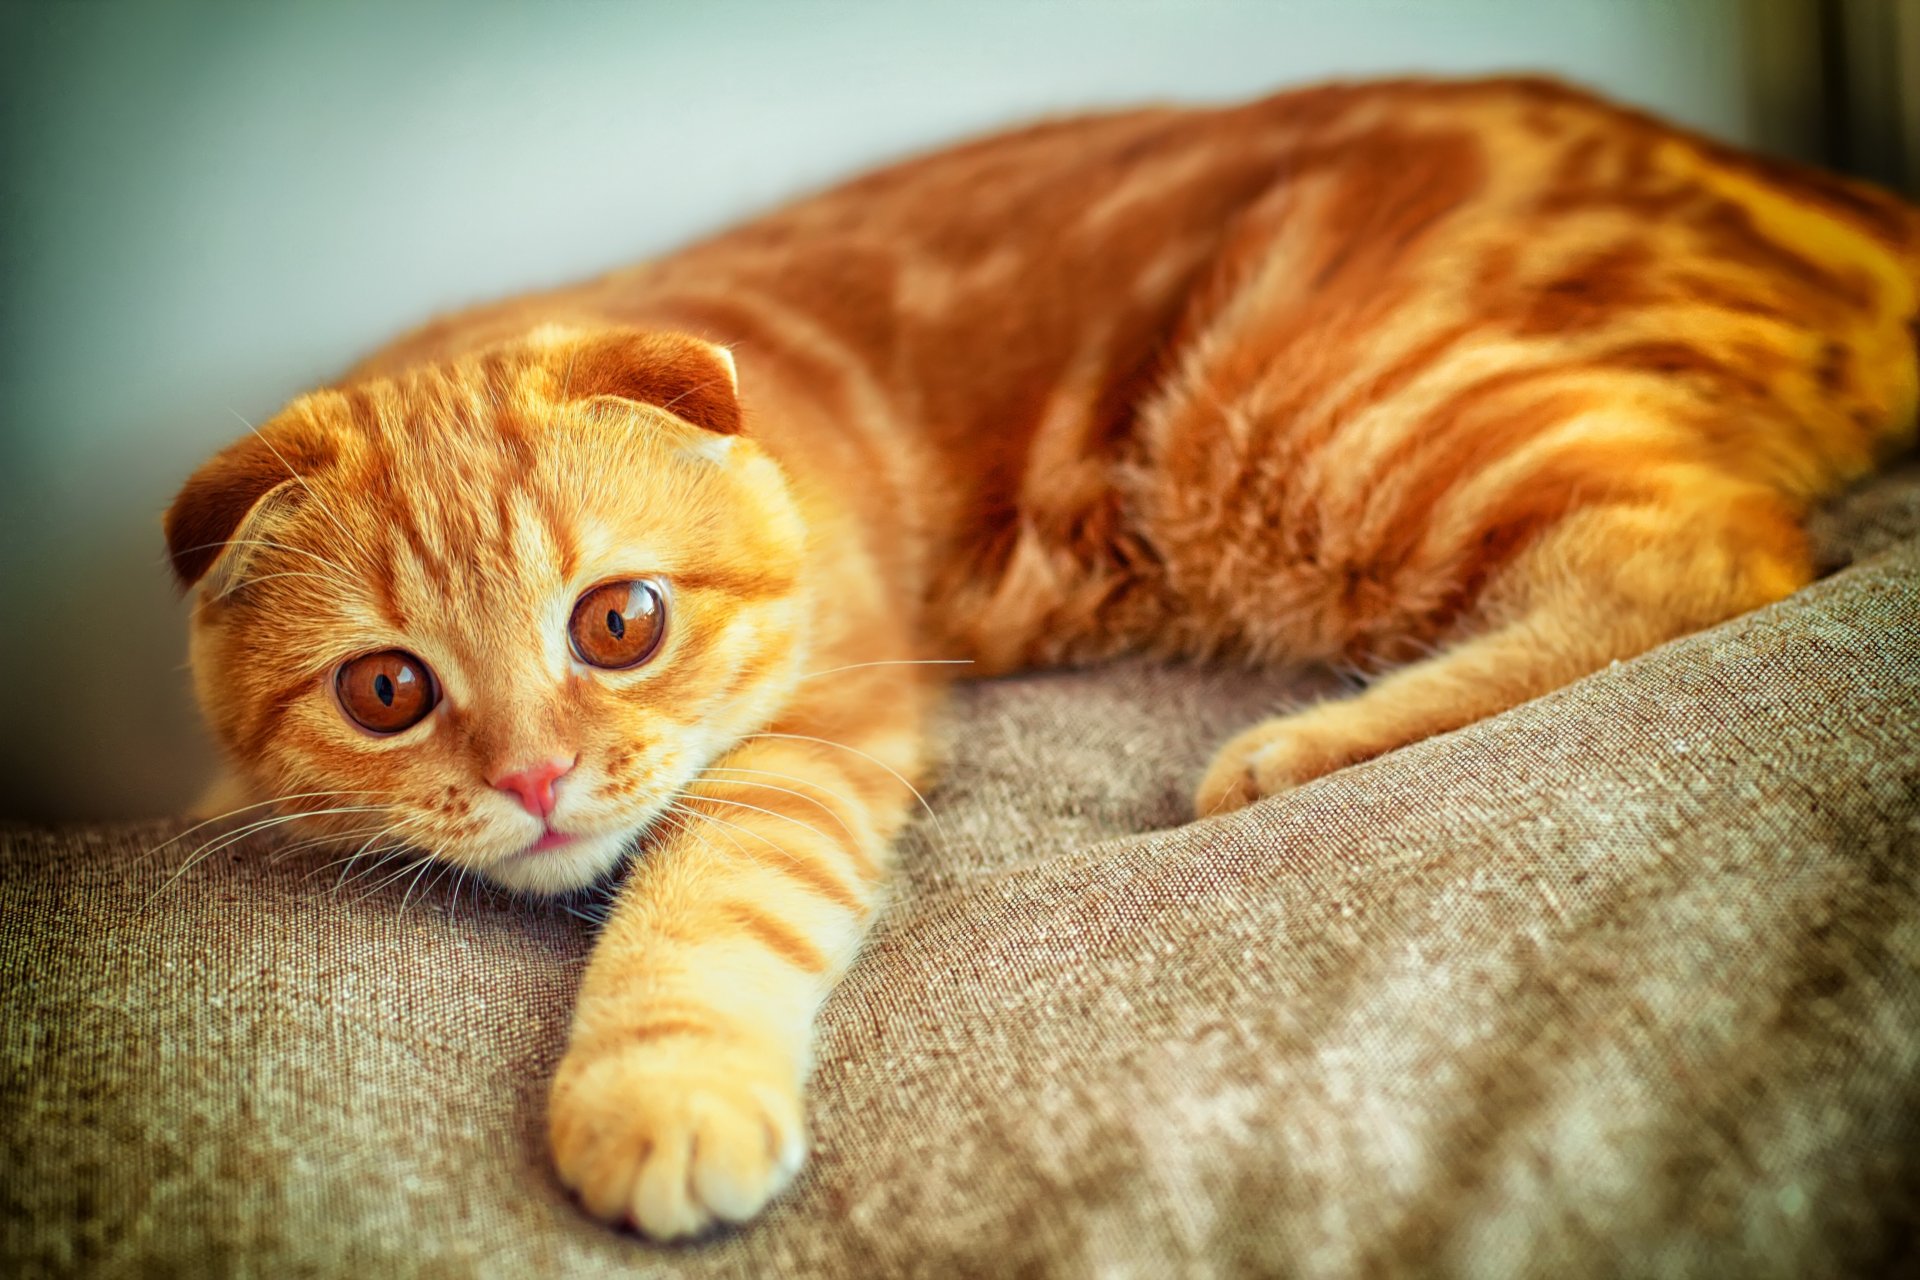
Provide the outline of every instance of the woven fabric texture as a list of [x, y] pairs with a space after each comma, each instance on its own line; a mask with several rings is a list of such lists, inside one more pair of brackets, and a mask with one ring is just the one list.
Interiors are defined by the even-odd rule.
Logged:
[[1, 1090], [6, 1274], [639, 1275], [1842, 1275], [1920, 1265], [1920, 480], [1911, 470], [1822, 520], [1829, 560], [1867, 557], [1782, 604], [1604, 671], [1570, 689], [1222, 819], [1182, 826], [1188, 788], [1215, 744], [1262, 712], [1327, 690], [1307, 679], [1128, 665], [963, 687], [947, 719], [952, 758], [928, 819], [907, 837], [895, 900], [863, 958], [824, 1014], [811, 1099], [815, 1155], [797, 1187], [756, 1224], [702, 1245], [662, 1249], [591, 1223], [571, 1206], [544, 1163], [541, 1108], [593, 927], [560, 909], [432, 887], [337, 891], [316, 858], [248, 841], [167, 882], [186, 846], [142, 856], [178, 826], [0, 830]]

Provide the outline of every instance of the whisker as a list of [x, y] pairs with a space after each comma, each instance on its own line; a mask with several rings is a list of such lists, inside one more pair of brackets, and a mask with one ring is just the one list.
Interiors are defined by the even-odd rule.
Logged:
[[[323, 841], [338, 839], [341, 843], [371, 832], [368, 839], [362, 842], [363, 847], [376, 841], [408, 824], [419, 820], [418, 816], [395, 819], [387, 822], [375, 823], [333, 836], [316, 838]], [[319, 870], [336, 864], [337, 860], [322, 864]]]
[[[698, 776], [710, 776], [722, 772], [733, 774], [752, 774], [779, 778], [816, 789], [838, 800], [852, 811], [858, 812], [864, 807], [841, 792], [805, 778], [778, 771], [730, 766], [709, 766]], [[816, 797], [797, 790], [744, 779], [727, 779], [740, 784], [764, 787], [808, 801], [835, 819], [852, 840], [859, 840], [837, 811]]]
[[[710, 814], [706, 814], [680, 806], [675, 802], [677, 812], [732, 831], [736, 831], [759, 840], [798, 866], [803, 865], [801, 860], [772, 839], [761, 833]], [[745, 856], [744, 847], [731, 837], [726, 838]]]
[[142, 908], [149, 906], [191, 869], [217, 852], [235, 844], [256, 832], [289, 822], [341, 813], [382, 811], [385, 806], [361, 806], [357, 807], [340, 807], [283, 815], [247, 824], [238, 830], [207, 842], [194, 851], [149, 898]]
[[[369, 844], [380, 839], [382, 833], [376, 833], [370, 841], [364, 842], [351, 854], [319, 864], [309, 869], [303, 877], [303, 881], [311, 881], [324, 872], [336, 866], [348, 867], [361, 858], [369, 855]], [[337, 890], [340, 886], [338, 879], [333, 889]], [[391, 846], [382, 846], [383, 850]], [[342, 876], [347, 873], [343, 869]]]
[[563, 911], [581, 920], [599, 927], [603, 927], [607, 921], [608, 915], [598, 915], [580, 910], [564, 899], [553, 899], [554, 903]]
[[[407, 908], [407, 902], [416, 887], [421, 887], [423, 905], [427, 897], [441, 881], [447, 878], [449, 874], [457, 872], [464, 876], [465, 868], [453, 861], [435, 859], [430, 855], [423, 860], [423, 867], [434, 868], [433, 874], [426, 879], [425, 884], [421, 886], [419, 874], [410, 884], [401, 904], [401, 912], [403, 916]], [[456, 877], [455, 890], [457, 895], [458, 881]]]
[[199, 822], [176, 835], [141, 854], [137, 860], [142, 860], [153, 855], [204, 828], [246, 811], [300, 799], [356, 795], [387, 794], [382, 792], [345, 790], [327, 790], [281, 796], [237, 807]]
[[669, 411], [678, 403], [693, 394], [724, 382], [724, 378], [712, 378], [688, 388], [659, 407]]
[[642, 836], [643, 844], [654, 835], [654, 823], [664, 824], [672, 831], [686, 836], [690, 839], [696, 838], [689, 824], [674, 812], [674, 803], [670, 802], [668, 806], [660, 811], [646, 829]]
[[710, 853], [714, 852], [714, 846], [701, 831], [697, 830], [688, 819], [696, 819], [714, 830], [733, 847], [742, 858], [749, 857], [744, 847], [732, 833], [738, 831], [759, 840], [777, 853], [798, 865], [798, 860], [782, 846], [761, 834], [725, 821], [714, 816], [687, 809], [674, 801], [659, 815], [682, 835]]
[[255, 822], [227, 835], [210, 840], [194, 851], [175, 872], [168, 884], [216, 853], [239, 843], [256, 833], [303, 818], [323, 816], [348, 812], [378, 812], [378, 806], [354, 809], [333, 809], [303, 812]]
[[307, 557], [343, 575], [340, 581], [348, 585], [352, 579], [351, 571], [336, 561], [313, 551], [268, 539], [254, 538], [239, 538], [210, 542], [184, 549], [183, 553], [214, 548], [245, 545], [256, 545]]
[[327, 816], [341, 813], [378, 812], [385, 806], [337, 806], [313, 811], [304, 810], [249, 822], [236, 829], [210, 838], [188, 855], [186, 866], [211, 853], [227, 847], [255, 832], [303, 818]]
[[312, 499], [315, 505], [347, 540], [348, 545], [357, 545], [359, 540], [354, 537], [320, 499], [305, 477], [298, 473], [265, 435], [253, 424], [235, 410], [229, 409], [231, 413], [257, 437], [280, 462], [294, 480], [299, 483]]
[[268, 860], [272, 864], [279, 864], [295, 853], [332, 843], [343, 843], [367, 834], [386, 829], [380, 826], [364, 826], [326, 835], [312, 837], [278, 847]]
[[306, 818], [317, 818], [350, 813], [383, 812], [387, 809], [385, 805], [358, 805], [354, 806], [335, 806], [313, 810], [303, 810], [252, 821], [235, 830], [214, 837], [194, 851], [196, 855], [209, 850], [207, 846], [212, 845], [215, 850], [226, 847], [254, 832]]
[[[342, 866], [342, 870], [330, 894], [336, 894], [346, 881], [354, 863], [363, 857], [393, 849], [406, 847], [404, 841], [394, 846], [384, 846], [379, 850], [372, 850], [371, 846], [411, 825], [425, 821], [424, 815], [412, 815], [381, 826], [354, 853], [342, 858], [333, 860], [311, 870], [305, 878], [309, 879], [334, 866]], [[372, 868], [376, 869], [384, 862], [376, 861]]]
[[[700, 800], [728, 805], [772, 816], [792, 823], [813, 834], [830, 844], [836, 843], [833, 839], [813, 826], [790, 815], [766, 808], [702, 793], [688, 792], [690, 796]], [[849, 830], [848, 835], [850, 839], [853, 833]], [[725, 782], [716, 778], [715, 782]]]
[[232, 584], [229, 590], [236, 590], [242, 587], [278, 579], [295, 577], [308, 578], [324, 582], [336, 587], [345, 587], [343, 583], [329, 575], [306, 571], [294, 571], [290, 570], [243, 578]]
[[458, 892], [464, 876], [465, 867], [452, 862], [443, 863], [445, 869], [429, 883], [429, 890], [436, 889], [442, 880], [446, 880], [451, 889], [452, 895], [448, 902], [449, 920], [457, 903]]
[[360, 847], [353, 853], [321, 863], [309, 869], [302, 880], [311, 880], [326, 870], [345, 864], [350, 864], [359, 857], [364, 856], [369, 845], [380, 840], [390, 833], [391, 828], [384, 827], [375, 830], [369, 838], [361, 843]]
[[431, 865], [431, 860], [426, 858], [406, 859], [400, 855], [410, 852], [409, 848], [403, 843], [385, 847], [384, 852], [392, 853], [396, 856], [385, 861], [399, 860], [401, 864], [398, 870], [369, 887], [363, 895], [356, 899], [356, 903], [363, 903], [390, 885], [397, 882], [418, 864], [422, 866]]
[[[349, 857], [328, 863], [309, 874], [308, 879], [333, 866], [342, 866], [341, 872], [328, 892], [329, 899], [336, 899], [342, 890], [363, 876], [376, 873], [409, 848], [404, 840], [388, 844], [365, 843]], [[367, 866], [356, 869], [355, 864], [368, 857], [374, 859]]]
[[[661, 816], [671, 819], [676, 829], [687, 838], [695, 841], [703, 848], [711, 852], [713, 845], [686, 820], [691, 817], [713, 824], [726, 825], [710, 815], [704, 815], [679, 807], [676, 801]], [[725, 829], [719, 832], [743, 857], [747, 856], [744, 847]], [[743, 828], [735, 828], [763, 840], [778, 852], [791, 859], [791, 855], [777, 844]]]
[[409, 882], [399, 910], [400, 917], [404, 917], [411, 897], [416, 888], [420, 887], [421, 879], [427, 869], [432, 868], [438, 865], [443, 867], [452, 865], [444, 863], [438, 864], [431, 858], [421, 859], [420, 868]]
[[391, 859], [387, 856], [405, 850], [409, 847], [404, 837], [394, 844], [384, 845], [377, 849], [371, 848], [378, 842], [414, 823], [425, 822], [425, 815], [414, 815], [391, 824], [381, 832], [368, 839], [353, 855], [344, 860], [345, 864], [329, 896], [336, 896], [345, 885], [363, 873], [354, 873], [353, 866], [361, 857], [374, 856], [376, 860], [364, 873], [369, 874], [384, 866]]
[[360, 883], [365, 877], [376, 874], [395, 862], [400, 862], [399, 870], [350, 900], [352, 905], [357, 906], [365, 903], [384, 886], [410, 869], [413, 864], [405, 857], [408, 847], [403, 843], [378, 847], [370, 851], [375, 860], [353, 877], [338, 884], [330, 893], [330, 898], [337, 898], [343, 888]]
[[805, 741], [838, 748], [865, 759], [891, 776], [908, 789], [931, 819], [938, 820], [933, 810], [919, 790], [900, 773], [871, 755], [854, 747], [820, 738], [803, 735], [769, 732], [761, 732], [746, 736], [750, 738]]
[[450, 923], [456, 922], [461, 892], [466, 886], [471, 869], [463, 865], [448, 864], [454, 866], [455, 872], [448, 910], [448, 919]]

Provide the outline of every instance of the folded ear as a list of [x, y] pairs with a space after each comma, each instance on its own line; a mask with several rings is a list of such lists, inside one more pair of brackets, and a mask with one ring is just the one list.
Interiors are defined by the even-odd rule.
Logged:
[[535, 338], [549, 344], [548, 358], [566, 397], [580, 399], [609, 396], [661, 408], [705, 430], [728, 435], [740, 433], [743, 426], [734, 359], [726, 348], [686, 334], [614, 330], [575, 337], [553, 332]]
[[192, 587], [218, 568], [209, 584], [216, 594], [224, 594], [223, 582], [231, 581], [248, 557], [250, 539], [256, 539], [273, 513], [282, 512], [308, 497], [303, 476], [328, 462], [334, 452], [331, 442], [320, 434], [271, 426], [238, 441], [211, 458], [187, 480], [162, 519], [171, 563], [182, 589]]

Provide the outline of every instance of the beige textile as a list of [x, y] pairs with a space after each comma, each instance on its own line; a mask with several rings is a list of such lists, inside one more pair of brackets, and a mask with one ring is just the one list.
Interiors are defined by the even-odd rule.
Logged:
[[1226, 819], [1179, 827], [1189, 786], [1217, 741], [1312, 682], [1136, 665], [966, 687], [948, 716], [953, 762], [906, 845], [894, 907], [823, 1019], [812, 1098], [815, 1156], [797, 1188], [755, 1225], [704, 1245], [663, 1250], [591, 1223], [570, 1206], [543, 1161], [541, 1106], [592, 927], [559, 909], [433, 888], [337, 894], [314, 858], [252, 843], [220, 853], [154, 896], [184, 847], [139, 856], [178, 827], [0, 828], [4, 1272], [118, 1275], [1354, 1275], [1358, 1274], [1814, 1276], [1920, 1270], [1920, 476], [1910, 468], [1821, 523], [1832, 556], [1872, 554], [1786, 603], [1664, 648], [1486, 723], [1418, 745]]

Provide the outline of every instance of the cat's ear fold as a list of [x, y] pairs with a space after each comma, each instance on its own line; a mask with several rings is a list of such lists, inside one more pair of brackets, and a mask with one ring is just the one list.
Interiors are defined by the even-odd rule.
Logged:
[[548, 357], [567, 398], [615, 397], [661, 408], [707, 431], [728, 435], [741, 433], [743, 425], [734, 360], [728, 349], [687, 334], [618, 331], [571, 338], [554, 335]]
[[186, 482], [162, 518], [171, 565], [183, 590], [203, 581], [215, 595], [225, 594], [225, 584], [235, 579], [272, 516], [307, 498], [303, 477], [332, 458], [332, 443], [318, 431], [270, 426], [232, 444], [202, 465]]

